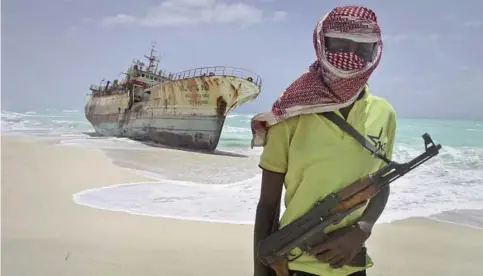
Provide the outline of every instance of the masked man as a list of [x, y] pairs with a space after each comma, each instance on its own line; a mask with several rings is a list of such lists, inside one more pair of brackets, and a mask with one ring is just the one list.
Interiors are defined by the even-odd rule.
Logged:
[[[254, 231], [255, 276], [273, 275], [271, 268], [260, 263], [257, 257], [258, 243], [277, 228], [281, 228], [303, 215], [318, 201], [330, 193], [335, 192], [363, 176], [373, 172], [385, 165], [383, 161], [374, 157], [354, 139], [319, 113], [331, 111], [345, 120], [388, 158], [392, 157], [396, 126], [395, 111], [387, 101], [370, 93], [367, 81], [380, 60], [382, 52], [381, 32], [374, 12], [366, 7], [354, 6], [336, 7], [315, 25], [313, 40], [317, 59], [304, 74], [292, 83], [274, 104], [271, 112], [256, 115], [252, 120], [252, 146], [264, 146], [259, 165], [263, 171], [260, 196], [257, 208]], [[369, 203], [354, 212], [340, 222], [326, 229], [330, 239], [309, 252], [303, 252], [297, 259], [288, 261], [289, 275], [337, 275], [366, 275], [365, 270], [374, 264], [366, 252], [365, 243], [385, 206], [389, 195], [389, 187], [374, 196]], [[284, 184], [286, 189], [285, 198], [285, 210], [279, 221], [279, 208]]]

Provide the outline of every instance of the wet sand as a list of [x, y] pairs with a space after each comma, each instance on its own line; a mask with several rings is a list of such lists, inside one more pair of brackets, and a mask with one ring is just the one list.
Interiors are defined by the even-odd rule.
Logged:
[[[72, 195], [83, 190], [121, 183], [153, 181], [114, 165], [104, 151], [96, 149], [55, 146], [33, 138], [2, 136], [2, 276], [40, 275], [101, 275], [105, 276], [140, 275], [245, 275], [252, 275], [252, 226], [165, 219], [95, 209], [78, 205], [72, 199]], [[369, 275], [481, 275], [483, 250], [483, 230], [420, 218], [414, 218], [377, 226], [368, 243], [369, 251], [376, 265], [368, 271]]]

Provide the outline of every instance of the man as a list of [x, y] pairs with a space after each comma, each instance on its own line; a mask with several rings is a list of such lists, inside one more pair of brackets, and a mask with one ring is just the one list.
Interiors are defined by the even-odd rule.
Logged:
[[[283, 227], [307, 212], [315, 202], [351, 183], [361, 177], [382, 167], [385, 163], [372, 155], [354, 139], [318, 113], [332, 111], [343, 118], [377, 147], [380, 153], [390, 159], [392, 155], [396, 125], [394, 109], [387, 101], [370, 93], [367, 81], [381, 59], [382, 47], [381, 34], [375, 13], [366, 7], [354, 6], [336, 7], [316, 24], [313, 37], [317, 60], [310, 66], [309, 70], [292, 83], [274, 104], [271, 112], [256, 115], [252, 120], [252, 146], [264, 146], [259, 165], [263, 170], [260, 196], [257, 208], [254, 231], [254, 276], [272, 275], [271, 269], [261, 264], [257, 258], [258, 243], [278, 227]], [[338, 224], [330, 226], [326, 231], [330, 235], [328, 240], [310, 252], [305, 252], [298, 258], [287, 263], [291, 275], [338, 275], [365, 275], [366, 269], [372, 266], [373, 262], [365, 250], [365, 244], [376, 221], [384, 209], [389, 193], [388, 187], [374, 197], [368, 204], [357, 210]], [[279, 222], [279, 209], [284, 183], [286, 188], [285, 203], [286, 209]]]

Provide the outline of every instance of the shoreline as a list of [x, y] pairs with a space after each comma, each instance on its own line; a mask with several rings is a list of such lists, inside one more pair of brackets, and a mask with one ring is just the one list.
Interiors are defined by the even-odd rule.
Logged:
[[[33, 139], [8, 138], [4, 136], [2, 142], [2, 267], [4, 275], [37, 275], [41, 276], [60, 275], [92, 275], [115, 276], [154, 275], [179, 275], [244, 276], [252, 274], [252, 225], [241, 225], [152, 217], [101, 210], [80, 205], [74, 202], [73, 197], [78, 192], [126, 182], [153, 182], [150, 178], [137, 175], [115, 165], [102, 150], [90, 148], [61, 147]], [[426, 218], [409, 218], [376, 226], [368, 244], [368, 251], [376, 265], [368, 270], [368, 274], [374, 276], [383, 275], [404, 276], [410, 274], [415, 276], [438, 275], [480, 275], [483, 250], [483, 231], [463, 226], [436, 221]], [[127, 200], [126, 204], [137, 204]]]
[[453, 224], [460, 225], [476, 229], [483, 230], [483, 209], [454, 209], [452, 210], [444, 211], [428, 217], [430, 219], [442, 222]]
[[[198, 222], [203, 222], [227, 224], [240, 225], [253, 225], [253, 221], [234, 221], [223, 219], [212, 219], [195, 216], [181, 216], [166, 214], [150, 214], [126, 210], [115, 209], [97, 206], [93, 204], [82, 202], [78, 199], [79, 195], [94, 191], [98, 191], [113, 187], [129, 186], [139, 184], [144, 184], [174, 182], [178, 185], [192, 186], [195, 185], [208, 185], [206, 184], [191, 183], [185, 184], [180, 184], [178, 180], [167, 180], [157, 178], [155, 174], [151, 175], [149, 171], [134, 169], [127, 166], [118, 164], [119, 160], [109, 154], [110, 151], [117, 151], [122, 152], [126, 150], [110, 149], [106, 150], [100, 149], [111, 161], [113, 165], [130, 173], [145, 179], [147, 181], [117, 183], [109, 185], [105, 185], [93, 187], [76, 192], [72, 196], [72, 200], [78, 205], [100, 210], [107, 211], [125, 213], [130, 215], [179, 220], [184, 220]], [[437, 212], [423, 216], [417, 215], [413, 215], [401, 218], [392, 218], [385, 221], [379, 221], [375, 224], [387, 224], [403, 220], [417, 218], [415, 219], [423, 218], [445, 223], [452, 224], [483, 230], [483, 209], [465, 208], [450, 209]], [[25, 135], [7, 135], [1, 134], [1, 138], [7, 137], [7, 139], [21, 139], [26, 142], [38, 142], [61, 147], [74, 148], [84, 148], [73, 146], [65, 146], [55, 143], [69, 137], [41, 137]], [[465, 213], [478, 213], [480, 219], [476, 222], [470, 223], [458, 219], [458, 217], [465, 217]], [[176, 150], [155, 147], [151, 150], [160, 150], [170, 152], [170, 155], [175, 154]], [[228, 186], [234, 183], [224, 183], [215, 185], [219, 186]], [[181, 152], [181, 154], [190, 154], [185, 152]], [[238, 182], [246, 181], [245, 179]]]

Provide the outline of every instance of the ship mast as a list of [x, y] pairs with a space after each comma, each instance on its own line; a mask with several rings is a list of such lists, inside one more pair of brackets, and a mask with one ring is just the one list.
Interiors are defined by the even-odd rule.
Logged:
[[[159, 62], [154, 55], [155, 51], [155, 42], [152, 42], [152, 46], [149, 57], [148, 55], [143, 56], [149, 60], [148, 68], [147, 66], [147, 71], [153, 73], [153, 67], [157, 66], [156, 67], [154, 71], [155, 75], [158, 67]], [[155, 64], [156, 61], [156, 66]]]

